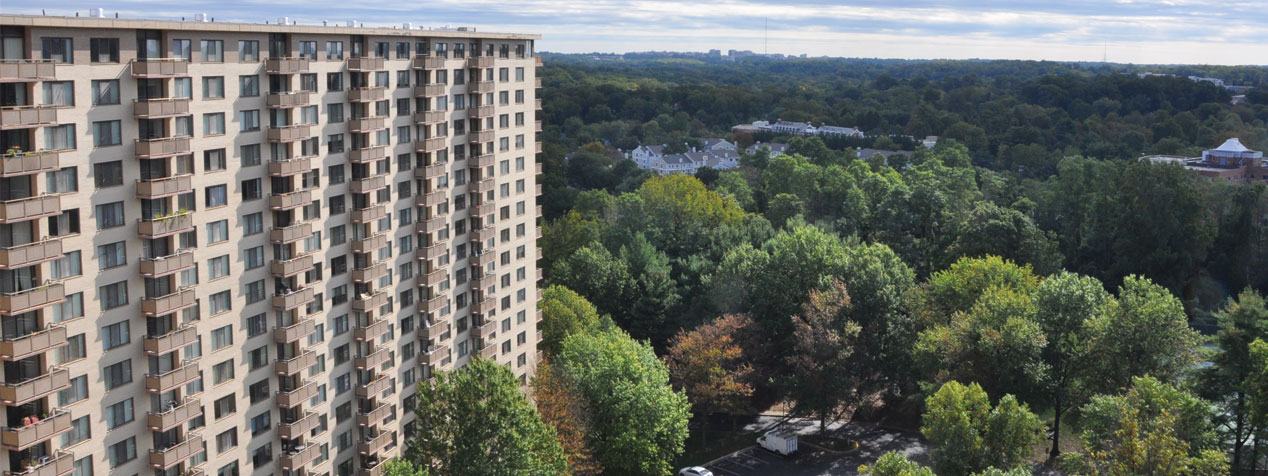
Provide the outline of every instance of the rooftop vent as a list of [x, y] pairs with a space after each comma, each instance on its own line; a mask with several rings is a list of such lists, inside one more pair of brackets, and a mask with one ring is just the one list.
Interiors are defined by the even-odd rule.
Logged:
[[413, 28], [413, 27], [412, 23], [408, 22], [404, 22], [402, 28], [408, 30]]
[[195, 21], [200, 22], [208, 22], [209, 18], [208, 14], [204, 13], [199, 13], [195, 15]]
[[104, 17], [104, 8], [94, 8], [89, 10], [89, 16], [95, 18], [100, 18]]
[[290, 20], [289, 17], [278, 17], [277, 22], [280, 25], [286, 25], [290, 24]]
[[355, 27], [356, 25], [356, 21], [354, 20], [350, 20], [346, 21], [346, 26], [349, 27]]

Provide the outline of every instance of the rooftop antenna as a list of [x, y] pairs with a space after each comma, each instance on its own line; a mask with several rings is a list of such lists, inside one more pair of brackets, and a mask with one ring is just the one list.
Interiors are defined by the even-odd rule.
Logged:
[[764, 50], [763, 54], [768, 56], [768, 17], [764, 17]]
[[1104, 63], [1108, 63], [1107, 58], [1107, 48], [1108, 50], [1107, 44], [1107, 40], [1104, 44], [1103, 57], [1102, 62]]

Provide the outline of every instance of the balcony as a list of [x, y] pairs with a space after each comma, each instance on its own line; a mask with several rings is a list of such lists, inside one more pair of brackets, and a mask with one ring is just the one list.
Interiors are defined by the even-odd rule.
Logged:
[[354, 119], [348, 119], [348, 126], [350, 132], [366, 132], [380, 130], [386, 128], [386, 119], [383, 117], [364, 117], [366, 118]]
[[483, 168], [495, 165], [496, 161], [494, 154], [488, 153], [481, 154], [475, 155], [468, 159], [468, 166], [471, 168]]
[[26, 60], [19, 59], [15, 60], [0, 60], [0, 83], [47, 81], [56, 80], [56, 63], [50, 60], [38, 60], [34, 59]]
[[307, 474], [301, 471], [303, 467], [317, 458], [320, 454], [320, 447], [314, 444], [296, 448], [288, 451], [284, 450], [279, 460], [282, 471], [290, 471], [293, 473]]
[[145, 353], [149, 355], [163, 355], [173, 351], [178, 350], [188, 345], [199, 341], [199, 335], [196, 326], [188, 325], [160, 336], [145, 336], [143, 339], [143, 345]]
[[443, 176], [448, 171], [450, 163], [446, 162], [444, 162], [415, 168], [414, 172], [415, 178], [422, 179], [434, 179]]
[[353, 223], [366, 223], [378, 220], [387, 216], [387, 210], [385, 206], [380, 205], [359, 209], [351, 210], [350, 217]]
[[434, 286], [439, 284], [446, 279], [448, 274], [447, 269], [443, 268], [439, 268], [425, 273], [421, 277], [423, 284], [427, 286]]
[[487, 359], [493, 359], [497, 357], [498, 351], [497, 345], [491, 342], [489, 342], [479, 349], [479, 353], [482, 358]]
[[270, 142], [283, 143], [287, 143], [299, 141], [312, 137], [312, 125], [298, 124], [294, 124], [289, 126], [273, 127], [268, 127], [268, 139]]
[[377, 319], [363, 327], [358, 326], [354, 331], [354, 339], [360, 341], [371, 341], [376, 340], [381, 336], [388, 331], [389, 323], [386, 319]]
[[303, 436], [319, 424], [318, 414], [310, 411], [305, 411], [301, 417], [293, 422], [289, 423], [279, 423], [278, 432], [280, 438], [287, 439], [291, 439]]
[[382, 290], [379, 290], [372, 294], [362, 294], [355, 297], [352, 301], [352, 308], [357, 311], [362, 312], [370, 312], [388, 303], [390, 293]]
[[269, 205], [271, 210], [290, 210], [313, 203], [311, 190], [301, 190], [298, 191], [274, 194], [269, 197]]
[[361, 88], [352, 88], [348, 90], [348, 102], [374, 102], [382, 100], [386, 98], [386, 88], [380, 87], [365, 87]]
[[[422, 85], [418, 85], [414, 87], [414, 95], [418, 97], [436, 97], [445, 96], [447, 85], [445, 84], [424, 84]], [[433, 111], [436, 112], [444, 112], [442, 111]], [[420, 121], [421, 122], [428, 122], [426, 121]]]
[[388, 187], [387, 177], [383, 175], [378, 175], [359, 179], [351, 179], [349, 183], [349, 191], [352, 193], [368, 193]]
[[51, 415], [33, 424], [18, 428], [0, 428], [0, 443], [6, 450], [19, 451], [50, 439], [71, 429], [71, 414], [64, 410], [54, 410]]
[[538, 111], [542, 110], [542, 100], [540, 99], [536, 99], [534, 103], [534, 108], [537, 112]]
[[542, 175], [543, 171], [543, 167], [542, 163], [538, 162], [536, 162], [534, 167], [535, 171], [534, 174], [537, 175]]
[[541, 184], [537, 184], [536, 186], [535, 184], [535, 196], [541, 197], [540, 196], [542, 195], [542, 191], [543, 189]]
[[7, 224], [38, 219], [61, 214], [61, 208], [60, 197], [55, 195], [40, 195], [37, 196], [0, 202], [0, 223]]
[[357, 369], [368, 369], [377, 368], [391, 359], [391, 348], [386, 346], [366, 356], [358, 356], [354, 358], [354, 364]]
[[479, 339], [484, 340], [489, 340], [493, 338], [498, 329], [498, 323], [494, 320], [488, 320], [476, 328], [476, 334]]
[[187, 398], [178, 403], [173, 401], [171, 406], [162, 412], [147, 412], [147, 424], [150, 430], [155, 431], [165, 431], [175, 427], [203, 415], [203, 409], [200, 401], [196, 399]]
[[58, 451], [48, 459], [41, 459], [39, 463], [23, 472], [4, 471], [4, 476], [64, 476], [74, 471], [74, 465], [75, 459], [73, 453]]
[[[543, 208], [540, 204], [535, 207], [535, 217], [538, 218], [542, 218], [543, 214]], [[540, 253], [538, 253], [539, 255], [540, 257]]]
[[293, 358], [284, 360], [280, 359], [275, 363], [275, 370], [280, 375], [292, 375], [302, 371], [310, 367], [316, 363], [316, 351], [308, 350]]
[[352, 278], [354, 282], [361, 283], [367, 283], [385, 275], [388, 273], [388, 265], [385, 263], [379, 263], [367, 267], [354, 269], [352, 272]]
[[196, 264], [193, 250], [188, 250], [164, 257], [154, 258], [140, 258], [140, 273], [143, 277], [150, 278], [160, 277], [170, 275], [188, 269], [193, 268]]
[[272, 92], [267, 94], [266, 101], [267, 107], [273, 109], [279, 109], [301, 107], [310, 105], [312, 93], [305, 91], [292, 91], [290, 92]]
[[495, 131], [491, 130], [484, 130], [482, 131], [469, 131], [467, 135], [470, 142], [474, 144], [491, 142], [495, 140]]
[[149, 298], [147, 297], [142, 299], [142, 309], [146, 316], [159, 316], [168, 314], [197, 305], [196, 293], [193, 287], [188, 287], [164, 296], [155, 298]]
[[165, 58], [161, 59], [138, 59], [131, 61], [131, 74], [133, 78], [159, 78], [182, 77], [189, 76], [188, 71], [189, 64], [186, 60], [179, 58]]
[[535, 89], [539, 89], [542, 88], [542, 82], [541, 78], [535, 78]]
[[473, 217], [482, 217], [496, 212], [496, 203], [487, 201], [482, 203], [469, 206], [469, 215]]
[[[388, 403], [380, 401], [374, 408], [367, 412], [358, 411], [357, 422], [359, 426], [368, 427], [376, 425], [391, 415], [392, 411], [392, 407]], [[371, 393], [372, 396], [378, 394]]]
[[300, 58], [269, 58], [265, 60], [265, 69], [267, 74], [288, 74], [305, 73], [309, 71], [311, 60]]
[[7, 337], [0, 339], [0, 360], [14, 361], [28, 357], [36, 354], [43, 353], [67, 344], [67, 331], [65, 327], [57, 326], [49, 326], [44, 329], [26, 335], [14, 337]]
[[448, 244], [443, 242], [430, 245], [419, 250], [419, 259], [429, 260], [433, 260], [445, 255], [448, 250]]
[[136, 181], [136, 197], [142, 199], [154, 199], [188, 193], [193, 191], [192, 180], [193, 175], [189, 174], [143, 180]]
[[60, 156], [60, 150], [43, 150], [0, 156], [0, 177], [14, 177], [28, 175], [57, 170], [60, 166], [59, 162]]
[[362, 163], [378, 161], [387, 158], [387, 150], [386, 146], [374, 146], [357, 149], [350, 149], [348, 152], [348, 161], [352, 163]]
[[309, 381], [304, 381], [300, 387], [288, 392], [281, 392], [277, 393], [277, 403], [279, 407], [286, 408], [290, 408], [302, 404], [317, 395], [317, 384]]
[[543, 123], [541, 120], [537, 120], [535, 121], [534, 122], [534, 132], [538, 133], [542, 133]]
[[52, 106], [2, 106], [0, 110], [0, 130], [21, 129], [49, 126], [57, 124], [57, 109]]
[[449, 347], [446, 345], [442, 345], [431, 348], [430, 350], [423, 352], [420, 356], [420, 363], [431, 366], [436, 366], [441, 364], [445, 358], [449, 357]]
[[192, 212], [185, 213], [146, 220], [138, 220], [138, 234], [140, 238], [147, 239], [151, 239], [180, 233], [195, 229], [195, 224]]
[[164, 118], [188, 115], [190, 114], [190, 105], [192, 101], [190, 98], [154, 98], [156, 99], [136, 100], [133, 103], [134, 118], [143, 119], [149, 119]]
[[468, 189], [469, 192], [482, 194], [496, 189], [496, 182], [490, 178], [491, 179], [475, 180], [469, 182]]
[[164, 449], [156, 450], [150, 450], [149, 458], [151, 467], [158, 469], [166, 469], [176, 465], [185, 461], [203, 449], [203, 441], [201, 436], [195, 433], [187, 433], [184, 441]]
[[358, 238], [351, 239], [351, 248], [354, 253], [365, 253], [378, 250], [387, 245], [388, 242], [387, 233], [378, 233], [368, 237]]
[[147, 374], [145, 378], [148, 391], [155, 393], [165, 392], [183, 385], [192, 381], [197, 380], [200, 376], [197, 362], [191, 361], [186, 361], [180, 366], [164, 373], [156, 374]]
[[362, 468], [357, 474], [357, 476], [385, 476], [386, 472], [386, 463], [391, 459], [386, 457], [375, 460], [371, 460], [368, 464], [370, 465]]
[[315, 289], [311, 288], [305, 288], [286, 294], [275, 295], [272, 299], [272, 307], [277, 310], [292, 310], [315, 300]]
[[416, 152], [431, 153], [437, 152], [446, 149], [448, 142], [448, 137], [434, 137], [415, 142]]
[[542, 142], [538, 141], [534, 143], [534, 153], [539, 154], [541, 154], [543, 149]]
[[445, 228], [448, 223], [448, 219], [444, 217], [435, 217], [437, 218], [421, 219], [416, 222], [416, 232], [428, 234], [433, 233]]
[[424, 56], [426, 57], [416, 57], [412, 59], [412, 68], [431, 70], [445, 69], [445, 63], [448, 58], [438, 57]]
[[376, 436], [365, 440], [358, 445], [358, 452], [364, 455], [374, 454], [385, 448], [391, 440], [391, 432], [383, 431]]
[[491, 273], [485, 273], [481, 276], [471, 278], [471, 288], [483, 291], [487, 291], [487, 289], [496, 285], [498, 279]]
[[[493, 92], [495, 88], [495, 84], [491, 81], [473, 81], [468, 84], [468, 92], [476, 94], [484, 94]], [[491, 106], [485, 106], [490, 108], [490, 115], [491, 113]]]
[[286, 177], [308, 172], [312, 169], [312, 157], [298, 157], [296, 158], [286, 159], [271, 161], [268, 164], [268, 172], [270, 176]]
[[63, 254], [63, 247], [61, 239], [46, 239], [44, 240], [10, 247], [0, 248], [0, 269], [14, 269], [28, 266], [61, 258]]
[[486, 297], [485, 299], [477, 301], [473, 301], [471, 305], [470, 312], [473, 314], [487, 314], [492, 311], [496, 310], [497, 304], [496, 299], [492, 297]]
[[16, 292], [0, 294], [0, 314], [7, 315], [17, 314], [45, 307], [65, 300], [65, 290], [63, 285], [58, 282]]
[[353, 72], [360, 72], [379, 71], [385, 69], [385, 59], [381, 57], [349, 57], [346, 61], [348, 71]]
[[494, 61], [494, 56], [472, 56], [467, 59], [467, 68], [489, 68], [493, 67]]
[[14, 406], [20, 405], [51, 394], [69, 387], [70, 374], [68, 369], [54, 368], [45, 374], [16, 383], [0, 383], [0, 399], [5, 405]]
[[356, 397], [365, 399], [377, 397], [392, 386], [391, 379], [385, 374], [381, 373], [376, 379], [366, 384], [357, 386], [356, 389]]
[[416, 205], [428, 207], [439, 205], [446, 202], [448, 199], [448, 189], [442, 189], [417, 195], [416, 201]]
[[490, 224], [487, 224], [479, 228], [473, 228], [469, 234], [472, 242], [485, 242], [495, 237], [496, 233], [495, 227]]
[[426, 341], [440, 338], [444, 334], [449, 331], [449, 321], [441, 319], [429, 324], [425, 320], [421, 321], [418, 331], [418, 337], [420, 341]]
[[190, 137], [163, 137], [144, 140], [138, 140], [134, 142], [135, 156], [139, 159], [151, 159], [168, 157], [191, 154]]
[[420, 298], [418, 305], [419, 311], [432, 313], [439, 312], [449, 301], [446, 295], [442, 295], [429, 298]]
[[289, 260], [273, 260], [270, 264], [270, 272], [273, 277], [283, 278], [293, 276], [308, 271], [314, 267], [314, 257], [310, 254], [293, 258]]
[[279, 327], [274, 329], [274, 341], [280, 343], [285, 343], [297, 341], [312, 334], [316, 331], [316, 324], [314, 319], [306, 318], [302, 318], [297, 322], [285, 327]]
[[303, 223], [286, 227], [274, 228], [270, 230], [270, 241], [275, 244], [282, 244], [291, 243], [309, 238], [313, 236], [313, 225], [310, 223]]

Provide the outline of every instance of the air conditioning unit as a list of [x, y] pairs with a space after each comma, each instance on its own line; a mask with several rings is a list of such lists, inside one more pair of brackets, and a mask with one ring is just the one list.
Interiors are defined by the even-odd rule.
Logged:
[[200, 22], [208, 22], [209, 18], [208, 14], [204, 13], [199, 13], [195, 15], [195, 21]]
[[104, 8], [94, 8], [89, 10], [89, 16], [95, 18], [100, 18], [104, 17]]

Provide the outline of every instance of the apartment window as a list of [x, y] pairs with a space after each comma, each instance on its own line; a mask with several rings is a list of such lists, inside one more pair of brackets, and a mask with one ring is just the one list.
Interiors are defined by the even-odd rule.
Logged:
[[205, 188], [205, 206], [209, 208], [219, 207], [227, 205], [227, 189], [226, 185], [216, 185]]
[[210, 298], [211, 302], [210, 307], [210, 311], [213, 316], [231, 310], [231, 296], [230, 291], [226, 290], [211, 295]]
[[[305, 73], [300, 75], [300, 79], [299, 90], [310, 92], [317, 92], [317, 73]], [[310, 42], [300, 42], [303, 43], [312, 43]]]
[[299, 41], [299, 57], [302, 59], [317, 60], [317, 41]]
[[123, 167], [121, 161], [113, 161], [109, 162], [104, 162], [93, 164], [94, 183], [97, 188], [103, 188], [121, 185], [123, 184]]
[[256, 435], [271, 428], [270, 414], [270, 410], [266, 410], [250, 419], [250, 426], [252, 435]]
[[344, 121], [343, 104], [339, 103], [334, 103], [330, 104], [327, 104], [327, 122], [332, 123], [340, 123]]
[[228, 430], [217, 435], [216, 440], [218, 453], [223, 453], [238, 446], [237, 433], [236, 427]]
[[232, 325], [228, 325], [219, 328], [213, 329], [211, 333], [211, 349], [214, 351], [229, 346], [233, 344], [233, 334]]
[[[209, 244], [221, 242], [228, 240], [228, 225], [227, 220], [219, 220], [207, 224], [206, 227]], [[212, 269], [215, 269], [214, 264]], [[213, 264], [215, 260], [213, 259]]]
[[136, 450], [135, 437], [130, 437], [118, 443], [111, 445], [108, 449], [108, 457], [109, 463], [112, 468], [116, 467], [131, 461], [136, 458]]
[[71, 446], [87, 440], [91, 437], [90, 423], [88, 415], [75, 419], [71, 423], [70, 430], [62, 435], [61, 444], [63, 448]]
[[252, 459], [253, 467], [257, 469], [262, 469], [272, 461], [273, 456], [272, 447], [271, 448], [272, 443], [268, 442], [252, 451]]
[[129, 321], [122, 321], [117, 323], [106, 326], [102, 328], [102, 334], [103, 350], [109, 350], [130, 343], [130, 337]]
[[86, 358], [86, 339], [84, 334], [77, 334], [79, 335], [69, 336], [67, 340], [67, 345], [62, 347], [58, 354], [58, 363], [62, 364]]
[[333, 73], [327, 73], [327, 91], [342, 91], [344, 87], [343, 82], [343, 74], [339, 72]]
[[333, 134], [328, 136], [327, 142], [328, 146], [328, 153], [342, 153], [344, 150], [344, 138], [343, 134]]
[[217, 385], [228, 381], [234, 379], [234, 365], [233, 358], [225, 361], [218, 363], [213, 366], [213, 385]]
[[245, 110], [240, 112], [240, 131], [243, 132], [256, 131], [260, 130], [260, 123], [259, 110]]
[[243, 220], [244, 236], [248, 236], [261, 233], [263, 232], [262, 212], [257, 212], [245, 215], [244, 214]]
[[343, 43], [336, 41], [326, 41], [326, 60], [341, 60], [344, 58], [343, 53]]
[[205, 99], [217, 99], [224, 98], [224, 78], [221, 76], [202, 77], [203, 97]]
[[201, 40], [202, 62], [212, 62], [216, 63], [223, 62], [223, 40]]
[[259, 61], [259, 42], [256, 40], [240, 40], [238, 44], [239, 62], [255, 62]]
[[255, 370], [268, 364], [268, 353], [267, 346], [262, 346], [248, 352], [248, 364], [249, 370]]
[[74, 99], [73, 82], [69, 81], [47, 81], [43, 83], [43, 100], [45, 105], [56, 106], [74, 106]]
[[262, 181], [258, 178], [243, 180], [241, 184], [242, 190], [242, 197], [243, 201], [248, 201], [262, 198]]
[[203, 132], [204, 136], [219, 135], [225, 134], [225, 122], [224, 113], [209, 113], [203, 115]]
[[128, 304], [127, 281], [122, 281], [100, 287], [98, 293], [102, 311], [104, 311]]
[[217, 476], [239, 476], [239, 466], [237, 461], [234, 461], [229, 464], [225, 465], [218, 469]]
[[171, 96], [178, 98], [185, 98], [187, 99], [192, 98], [192, 78], [185, 77], [187, 78], [173, 78], [173, 86]]
[[42, 38], [42, 59], [49, 60], [58, 63], [73, 63], [73, 55], [72, 40], [69, 38], [47, 38]]
[[267, 377], [251, 385], [248, 388], [249, 399], [252, 405], [254, 404], [267, 399], [271, 397], [269, 385], [269, 380]]
[[97, 246], [97, 254], [99, 265], [99, 269], [103, 270], [127, 264], [126, 253], [126, 242], [121, 241]]
[[82, 375], [70, 379], [70, 386], [58, 392], [58, 406], [64, 406], [84, 400], [86, 400], [89, 396], [87, 384], [87, 375]]
[[257, 166], [262, 163], [261, 154], [261, 149], [260, 144], [250, 144], [240, 146], [240, 161], [242, 166]]
[[93, 99], [92, 104], [97, 105], [120, 104], [119, 87], [119, 80], [93, 80], [91, 84], [93, 95]]
[[[319, 115], [318, 106], [313, 105], [300, 108], [300, 123], [303, 124], [316, 125], [319, 121]], [[301, 154], [304, 155], [311, 155], [309, 154]]]
[[117, 363], [106, 366], [103, 370], [103, 380], [107, 391], [129, 383], [132, 381], [131, 363], [130, 358]]
[[240, 81], [240, 90], [239, 95], [243, 97], [254, 97], [259, 96], [259, 77], [255, 75], [245, 75], [239, 77]]
[[77, 250], [66, 253], [60, 258], [50, 264], [51, 278], [57, 280], [75, 276], [82, 275], [81, 252]]
[[45, 127], [45, 148], [49, 150], [72, 149], [76, 149], [76, 130], [74, 124], [65, 124], [61, 125]]
[[134, 420], [134, 415], [133, 400], [129, 398], [115, 404], [108, 406], [105, 413], [107, 428], [108, 430], [113, 429], [130, 422]]
[[117, 38], [92, 38], [90, 41], [90, 54], [92, 63], [119, 63], [119, 44]]
[[60, 322], [71, 319], [83, 317], [84, 313], [83, 304], [83, 294], [81, 292], [72, 294], [66, 296], [66, 300], [53, 305], [53, 313], [52, 318], [53, 322]]
[[246, 294], [247, 305], [262, 301], [266, 298], [265, 285], [264, 280], [257, 280], [257, 281], [246, 284], [244, 293]]
[[243, 260], [245, 264], [245, 268], [249, 270], [261, 267], [264, 265], [264, 257], [263, 246], [259, 246], [251, 248], [244, 251], [243, 256]]

